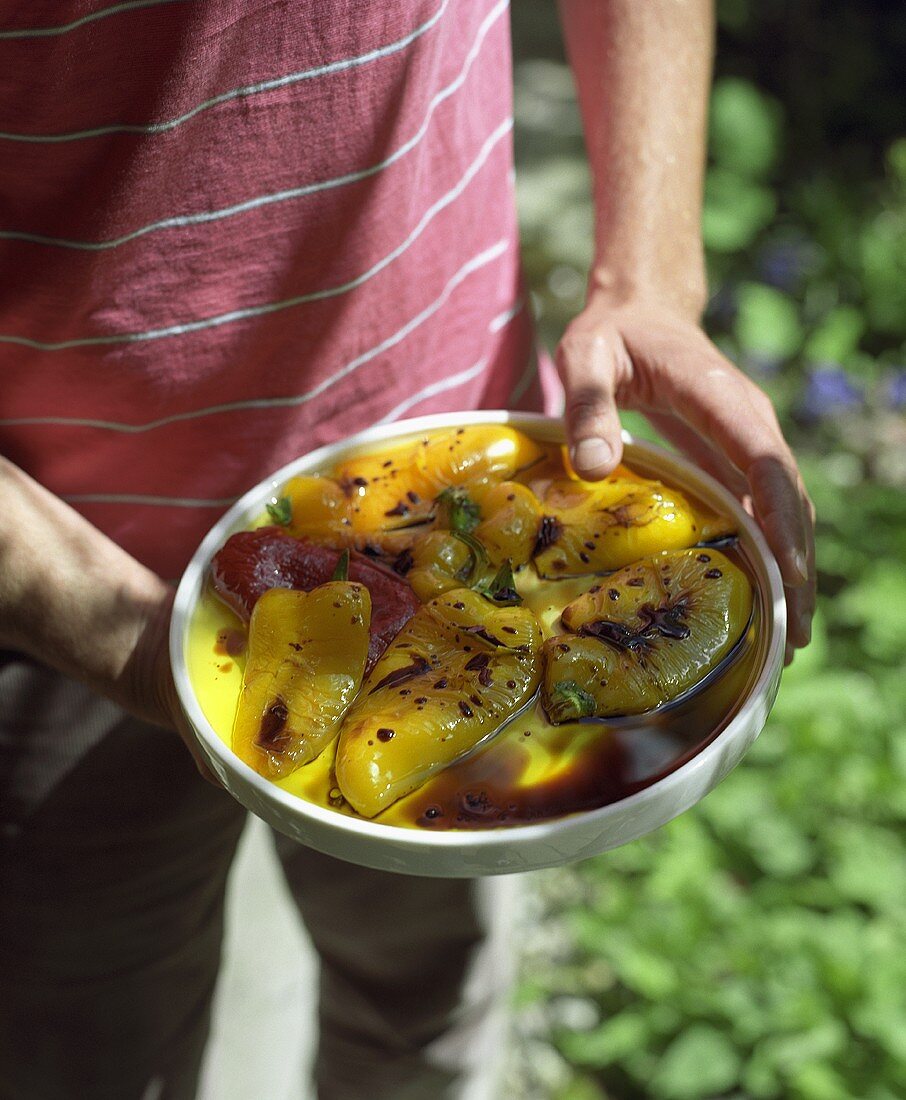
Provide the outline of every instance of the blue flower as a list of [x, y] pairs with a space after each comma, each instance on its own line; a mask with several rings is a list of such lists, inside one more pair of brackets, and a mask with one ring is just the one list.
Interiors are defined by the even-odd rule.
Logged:
[[762, 352], [750, 352], [745, 356], [744, 365], [746, 372], [751, 376], [772, 377], [778, 374], [783, 366], [784, 361], [781, 357]]
[[906, 407], [906, 368], [897, 368], [888, 377], [884, 391], [885, 402], [891, 409], [900, 410]]
[[784, 239], [767, 242], [757, 257], [757, 267], [761, 280], [765, 283], [786, 292], [793, 292], [798, 289], [804, 276], [814, 270], [817, 264], [818, 252], [814, 244], [806, 238], [797, 236]]
[[808, 371], [805, 387], [797, 409], [804, 420], [817, 421], [831, 417], [835, 414], [855, 409], [862, 405], [864, 398], [864, 393], [840, 367], [824, 365]]

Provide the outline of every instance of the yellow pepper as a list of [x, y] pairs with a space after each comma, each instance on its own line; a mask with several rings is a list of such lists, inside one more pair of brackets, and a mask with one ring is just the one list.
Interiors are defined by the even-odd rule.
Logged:
[[416, 539], [411, 548], [412, 562], [406, 578], [421, 600], [426, 601], [449, 589], [463, 586], [476, 587], [489, 584], [501, 565], [507, 560], [515, 570], [528, 562], [535, 544], [540, 520], [540, 507], [536, 497], [526, 486], [515, 481], [469, 483], [450, 491], [450, 496], [441, 495], [441, 505], [436, 520], [437, 527]]
[[652, 480], [612, 476], [599, 483], [560, 478], [538, 487], [543, 512], [534, 561], [540, 576], [549, 578], [612, 571], [655, 551], [684, 548], [733, 533], [732, 521], [696, 508], [678, 491]]
[[341, 792], [356, 812], [371, 818], [493, 735], [533, 695], [539, 680], [540, 629], [532, 613], [521, 607], [497, 607], [474, 591], [456, 588], [424, 605], [403, 629], [369, 675], [342, 726], [337, 750], [336, 775]]
[[511, 478], [516, 472], [528, 467], [540, 457], [541, 449], [523, 433], [501, 426], [476, 426], [433, 433], [407, 443], [395, 445], [340, 463], [331, 479], [307, 476], [291, 479], [282, 491], [291, 503], [290, 532], [299, 537], [308, 537], [339, 547], [371, 548], [392, 556], [407, 548], [432, 523], [438, 512], [437, 498], [443, 491], [470, 481]]
[[250, 620], [248, 654], [232, 735], [232, 748], [243, 761], [268, 778], [281, 778], [317, 757], [336, 735], [341, 720], [361, 684], [368, 652], [371, 602], [366, 586], [347, 581], [331, 581], [308, 592], [279, 588], [267, 590], [256, 603]]
[[547, 714], [556, 723], [584, 717], [642, 713], [678, 697], [713, 671], [743, 635], [751, 616], [754, 598], [747, 576], [722, 553], [711, 548], [657, 554], [622, 569], [603, 579], [565, 608], [560, 619], [567, 632], [548, 639], [543, 645], [544, 673], [542, 697]]

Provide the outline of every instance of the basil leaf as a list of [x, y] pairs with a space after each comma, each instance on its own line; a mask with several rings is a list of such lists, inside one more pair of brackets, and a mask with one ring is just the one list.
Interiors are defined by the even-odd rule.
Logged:
[[555, 695], [559, 695], [574, 713], [576, 717], [589, 717], [595, 713], [596, 705], [594, 698], [574, 681], [570, 680], [566, 680], [558, 682], [553, 690]]
[[348, 572], [350, 557], [350, 553], [349, 549], [344, 549], [340, 555], [331, 578], [332, 581], [348, 581]]
[[273, 500], [267, 503], [266, 508], [269, 515], [274, 522], [283, 526], [288, 526], [292, 520], [292, 508], [290, 499], [284, 496]]
[[488, 599], [498, 604], [509, 605], [518, 605], [522, 603], [522, 598], [517, 592], [512, 566], [510, 559], [506, 559], [492, 580], [487, 585], [479, 585], [477, 590]]
[[482, 543], [466, 532], [453, 530], [450, 534], [466, 545], [470, 552], [470, 558], [464, 567], [458, 571], [457, 578], [470, 586], [473, 579], [476, 575], [481, 573], [488, 562], [487, 553]]
[[468, 494], [463, 488], [450, 486], [436, 497], [437, 502], [445, 506], [447, 510], [449, 527], [455, 534], [469, 534], [481, 523], [481, 511], [479, 506]]

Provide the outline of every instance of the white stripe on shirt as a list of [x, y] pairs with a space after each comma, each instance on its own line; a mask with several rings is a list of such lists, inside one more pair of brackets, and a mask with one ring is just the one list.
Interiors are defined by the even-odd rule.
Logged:
[[509, 6], [509, 0], [501, 0], [485, 17], [479, 28], [474, 42], [466, 56], [459, 75], [433, 97], [429, 104], [424, 120], [414, 135], [385, 159], [375, 165], [330, 179], [266, 194], [218, 209], [191, 214], [173, 216], [149, 223], [121, 236], [95, 242], [74, 240], [12, 230], [0, 230], [0, 238], [85, 251], [101, 251], [117, 247], [152, 232], [172, 228], [201, 224], [227, 218], [272, 204], [295, 199], [364, 180], [384, 171], [417, 147], [426, 135], [437, 107], [463, 86], [491, 27]]
[[89, 503], [145, 505], [189, 508], [214, 507], [221, 508], [231, 505], [237, 500], [238, 496], [213, 499], [187, 498], [120, 493], [85, 493], [64, 495], [60, 498], [70, 503]]
[[33, 425], [54, 426], [71, 426], [110, 430], [127, 434], [137, 434], [175, 423], [218, 414], [252, 410], [299, 406], [312, 400], [368, 362], [399, 344], [409, 335], [438, 312], [450, 298], [455, 289], [471, 275], [499, 258], [508, 250], [509, 240], [503, 239], [471, 258], [451, 277], [438, 297], [391, 335], [348, 362], [313, 388], [300, 394], [281, 397], [247, 399], [180, 413], [138, 424], [132, 424], [98, 419], [61, 417], [29, 417], [0, 419], [0, 427]]
[[[85, 493], [64, 495], [62, 499], [70, 503], [134, 504], [151, 506], [198, 507], [224, 507], [234, 503], [238, 496], [219, 499], [206, 499], [122, 493]], [[434, 382], [406, 398], [375, 424], [383, 424], [395, 421], [404, 413], [423, 401], [473, 380], [486, 370], [490, 362], [489, 357], [484, 356], [467, 369]], [[521, 312], [521, 305], [511, 309], [493, 319], [488, 328], [489, 333], [499, 331], [500, 325], [495, 329], [493, 324], [506, 314], [510, 321]]]
[[127, 11], [178, 2], [184, 2], [184, 0], [126, 0], [126, 2], [120, 3], [83, 16], [66, 24], [49, 27], [7, 30], [0, 30], [0, 40], [7, 40], [59, 36], [101, 19]]
[[59, 134], [43, 135], [0, 131], [0, 139], [28, 143], [59, 143], [118, 133], [135, 133], [153, 135], [168, 132], [210, 108], [237, 98], [245, 98], [330, 74], [358, 67], [401, 51], [427, 32], [440, 20], [451, 0], [441, 0], [439, 8], [429, 19], [401, 39], [358, 56], [241, 87], [211, 97], [179, 116], [162, 122], [143, 124], [118, 123], [84, 130]]
[[404, 413], [420, 402], [438, 394], [466, 383], [481, 374], [487, 367], [490, 361], [485, 356], [472, 366], [457, 374], [446, 377], [433, 383], [402, 401], [375, 424], [383, 424], [395, 421]]
[[[407, 397], [375, 423], [383, 424], [392, 422], [421, 402], [472, 380], [485, 371], [489, 364], [489, 357], [484, 357], [472, 366], [456, 374], [448, 376], [426, 386], [418, 392]], [[521, 313], [523, 304], [520, 299], [512, 307], [495, 316], [488, 326], [488, 334], [496, 334]]]
[[347, 283], [283, 300], [229, 311], [206, 318], [138, 332], [105, 336], [85, 337], [55, 342], [48, 342], [11, 334], [0, 334], [0, 343], [12, 344], [50, 352], [85, 346], [104, 346], [142, 342], [186, 334], [256, 317], [267, 315], [312, 302], [333, 298], [352, 291], [370, 280], [388, 267], [412, 246], [437, 215], [459, 198], [487, 160], [499, 142], [510, 133], [513, 123], [512, 117], [507, 117], [486, 139], [477, 156], [454, 187], [433, 203], [422, 216], [416, 226], [398, 246], [367, 270]]

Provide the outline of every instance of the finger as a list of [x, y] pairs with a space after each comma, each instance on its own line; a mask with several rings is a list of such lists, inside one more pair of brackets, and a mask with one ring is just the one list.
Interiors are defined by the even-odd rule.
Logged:
[[192, 758], [197, 770], [201, 777], [215, 787], [223, 789], [223, 784], [210, 767], [195, 742], [192, 733], [181, 728], [179, 732]]
[[206, 763], [196, 758], [195, 762], [199, 773], [203, 779], [212, 785], [223, 790], [223, 785]]
[[[748, 494], [748, 484], [740, 472], [724, 459], [686, 424], [671, 414], [647, 414], [652, 423], [670, 442], [723, 484], [741, 500], [745, 509], [755, 518], [753, 505]], [[787, 610], [787, 664], [791, 663], [794, 650], [808, 645], [811, 637], [811, 625], [815, 603], [814, 568], [808, 569], [812, 583], [795, 587], [785, 587]], [[814, 544], [809, 523], [807, 531], [809, 550], [809, 565], [813, 559]], [[808, 512], [811, 519], [810, 501]]]
[[666, 440], [727, 488], [732, 494], [741, 500], [748, 494], [748, 483], [741, 473], [683, 421], [671, 413], [647, 413], [647, 418]]
[[557, 350], [556, 363], [566, 394], [566, 419], [571, 463], [579, 477], [595, 480], [607, 476], [618, 464], [622, 455], [621, 428], [615, 400], [616, 335], [600, 329], [586, 330], [574, 324], [566, 332]]
[[812, 621], [816, 603], [816, 581], [814, 527], [814, 509], [803, 487], [802, 492], [807, 524], [807, 565], [809, 580], [807, 584], [795, 587], [786, 587], [786, 597], [788, 613], [788, 642], [798, 649], [808, 645], [811, 638]]
[[643, 412], [674, 412], [744, 474], [749, 485], [756, 515], [779, 565], [784, 582], [792, 588], [809, 584], [807, 514], [796, 465], [766, 397], [720, 354], [703, 336], [692, 345], [659, 347], [653, 355], [641, 336], [627, 336], [627, 345], [634, 362], [633, 379], [644, 374], [640, 388], [648, 395]]
[[772, 455], [762, 455], [753, 461], [748, 471], [756, 517], [778, 561], [784, 584], [790, 588], [796, 589], [809, 586], [813, 578], [813, 570], [810, 565], [811, 554], [809, 528], [798, 472], [795, 467], [778, 452]]

